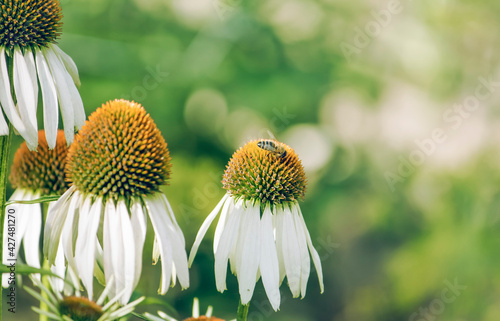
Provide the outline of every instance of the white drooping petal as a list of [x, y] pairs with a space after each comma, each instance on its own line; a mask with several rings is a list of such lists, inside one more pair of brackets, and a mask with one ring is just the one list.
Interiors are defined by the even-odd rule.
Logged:
[[[237, 235], [240, 225], [240, 220], [243, 214], [241, 206], [236, 206], [231, 213], [228, 214], [228, 218], [226, 224], [224, 224], [225, 228], [222, 230], [219, 245], [215, 253], [215, 268], [216, 286], [218, 291], [223, 292], [226, 288], [226, 284], [227, 266], [230, 252], [236, 241]], [[232, 197], [226, 202], [233, 202]], [[218, 224], [222, 224], [221, 219]]]
[[111, 279], [115, 280], [110, 288], [110, 297], [114, 297], [119, 292], [117, 284], [123, 284], [123, 281], [119, 280], [122, 274], [120, 270], [121, 265], [121, 249], [118, 245], [118, 240], [120, 237], [118, 236], [117, 217], [116, 208], [112, 200], [108, 199], [105, 205], [103, 228], [103, 247], [104, 271], [107, 284]]
[[[39, 252], [40, 236], [42, 225], [42, 213], [40, 204], [21, 204], [21, 206], [26, 207], [24, 215], [28, 217], [28, 220], [25, 232], [23, 241], [26, 261], [27, 265], [37, 268], [40, 268], [40, 256]], [[40, 198], [40, 194], [36, 194], [31, 197], [34, 199]], [[39, 280], [40, 278], [40, 274], [35, 274], [32, 276]]]
[[195, 241], [190, 252], [189, 259], [189, 266], [191, 266], [200, 244], [209, 227], [219, 212], [224, 203], [229, 196], [228, 192], [224, 196], [214, 209], [207, 217], [200, 228], [195, 239]]
[[68, 263], [68, 266], [76, 272], [77, 271], [76, 264], [74, 258], [74, 242], [76, 235], [74, 234], [75, 230], [77, 233], [78, 215], [80, 210], [86, 214], [88, 213], [88, 209], [82, 209], [82, 195], [76, 190], [70, 201], [68, 209], [68, 214], [66, 218], [62, 232], [61, 239], [63, 245], [63, 249], [65, 257]]
[[301, 284], [300, 286], [302, 299], [306, 293], [307, 284], [310, 272], [310, 261], [308, 248], [306, 238], [300, 217], [298, 213], [298, 204], [294, 204], [292, 207], [292, 213], [295, 224], [296, 232], [299, 248], [301, 260], [301, 274], [300, 276]]
[[57, 45], [53, 44], [49, 44], [49, 48], [50, 46], [56, 53], [60, 59], [63, 63], [66, 69], [72, 78], [74, 83], [79, 87], [81, 84], [79, 77], [78, 70], [76, 65], [70, 56], [60, 49]]
[[96, 259], [95, 255], [96, 247], [96, 236], [100, 221], [102, 208], [102, 198], [97, 198], [91, 206], [91, 198], [89, 195], [85, 200], [79, 217], [78, 228], [78, 234], [75, 247], [75, 262], [77, 267], [77, 271], [87, 291], [89, 299], [93, 299], [93, 284], [94, 268]]
[[14, 127], [25, 140], [27, 145], [30, 150], [36, 150], [38, 143], [38, 134], [34, 131], [27, 127], [21, 118], [16, 107], [15, 107], [13, 99], [11, 95], [11, 87], [8, 68], [6, 63], [5, 52], [5, 48], [1, 46], [0, 51], [0, 104], [7, 117]]
[[161, 216], [165, 215], [157, 211], [155, 201], [149, 198], [146, 198], [146, 205], [148, 212], [156, 237], [161, 259], [162, 274], [161, 278], [160, 287], [158, 291], [161, 294], [165, 294], [168, 290], [170, 283], [172, 272], [172, 265], [173, 261], [172, 252], [172, 245], [168, 234], [169, 227], [164, 225], [165, 224]]
[[[38, 100], [38, 89], [37, 72], [34, 57], [32, 51], [28, 50], [29, 51], [25, 51], [24, 56], [29, 75], [32, 82], [33, 89], [34, 93], [35, 103], [35, 111], [37, 110]], [[37, 122], [36, 113], [32, 116], [31, 120], [36, 124], [37, 124]]]
[[322, 268], [321, 261], [319, 255], [315, 249], [313, 245], [304, 219], [299, 206], [297, 206], [299, 216], [302, 223], [302, 227], [304, 231], [309, 250], [315, 267], [317, 272], [320, 288], [321, 293], [325, 292], [324, 291], [324, 286]]
[[59, 113], [58, 112], [58, 104], [57, 93], [53, 78], [46, 60], [40, 49], [35, 49], [36, 64], [42, 95], [43, 108], [44, 122], [44, 126], [47, 142], [50, 149], [55, 148], [57, 135]]
[[72, 186], [64, 193], [54, 205], [49, 208], [45, 224], [44, 237], [44, 255], [48, 260], [50, 264], [54, 264], [58, 249], [63, 227], [68, 215], [68, 211], [71, 200], [76, 190], [76, 187]]
[[260, 270], [263, 284], [270, 302], [276, 312], [279, 308], [280, 303], [279, 280], [279, 265], [273, 230], [273, 220], [271, 211], [268, 205], [266, 206], [260, 224], [261, 241], [260, 258]]
[[53, 289], [58, 292], [62, 292], [65, 286], [65, 281], [64, 283], [66, 267], [63, 249], [62, 247], [62, 243], [60, 243], [58, 247], [57, 253], [56, 255], [54, 264], [51, 267], [51, 272], [59, 276], [60, 278], [55, 277], [51, 277], [51, 281], [53, 285]]
[[300, 295], [301, 259], [300, 252], [295, 225], [292, 214], [288, 207], [283, 210], [279, 208], [277, 215], [283, 215], [283, 236], [282, 243], [284, 262], [288, 283], [294, 299]]
[[276, 247], [278, 256], [279, 268], [279, 274], [280, 276], [279, 281], [280, 287], [286, 275], [286, 271], [284, 262], [283, 247], [283, 237], [284, 215], [282, 215], [282, 211], [278, 212], [278, 208], [274, 205], [274, 211], [275, 215], [273, 216], [274, 220], [275, 228], [275, 233]]
[[[36, 114], [37, 104], [37, 96], [34, 96], [37, 92], [33, 86], [33, 81], [32, 76], [36, 77], [36, 74], [32, 75], [28, 66], [29, 63], [26, 61], [26, 57], [21, 53], [20, 49], [14, 49], [13, 68], [13, 79], [16, 98], [21, 117], [24, 123], [30, 131], [37, 133], [38, 131]], [[32, 58], [32, 54], [30, 51], [27, 56]]]
[[7, 122], [6, 122], [0, 107], [0, 136], [4, 136], [8, 135], [9, 131]]
[[228, 219], [228, 214], [232, 209], [233, 206], [234, 208], [234, 202], [232, 198], [229, 198], [224, 204], [222, 208], [221, 214], [215, 231], [214, 238], [214, 255], [217, 251], [218, 245], [223, 231], [226, 223]]
[[[120, 299], [120, 303], [124, 305], [129, 301], [135, 286], [135, 268], [137, 264], [136, 260], [135, 251], [134, 233], [127, 207], [124, 200], [119, 200], [117, 205], [118, 223], [118, 227], [121, 232], [121, 240], [123, 252], [122, 262], [123, 268], [123, 288], [125, 291]], [[142, 262], [142, 257], [137, 259]], [[123, 289], [118, 288], [118, 292]]]
[[147, 230], [146, 219], [142, 206], [139, 200], [134, 199], [132, 203], [131, 210], [131, 223], [133, 227], [135, 249], [135, 253], [136, 259], [135, 264], [134, 287], [136, 286], [139, 280], [141, 274], [142, 266], [142, 256], [145, 239]]
[[157, 198], [157, 207], [165, 213], [164, 219], [165, 223], [171, 230], [171, 238], [173, 254], [173, 261], [174, 265], [173, 270], [173, 277], [172, 281], [175, 285], [175, 276], [174, 272], [176, 272], [182, 289], [189, 288], [189, 271], [185, 246], [185, 240], [182, 231], [176, 221], [167, 199], [162, 193], [158, 193], [154, 196]]
[[245, 212], [242, 224], [246, 231], [243, 236], [243, 244], [241, 264], [238, 273], [239, 291], [241, 299], [241, 303], [245, 305], [249, 303], [252, 297], [257, 279], [257, 273], [260, 262], [260, 220], [260, 206], [249, 205]]
[[81, 105], [81, 97], [79, 102], [73, 95], [74, 92], [71, 88], [71, 84], [74, 86], [72, 82], [68, 85], [67, 78], [69, 77], [57, 55], [51, 49], [43, 49], [42, 51], [46, 59], [54, 81], [61, 110], [64, 127], [64, 131], [67, 142], [69, 144], [73, 141], [74, 135], [76, 113], [74, 113], [75, 104]]

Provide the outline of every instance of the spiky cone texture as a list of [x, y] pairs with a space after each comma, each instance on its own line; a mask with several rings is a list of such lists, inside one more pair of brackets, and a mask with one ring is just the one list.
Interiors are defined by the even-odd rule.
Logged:
[[[45, 138], [45, 134], [42, 129], [38, 134], [38, 146], [36, 151], [30, 151], [24, 141], [15, 154], [9, 177], [9, 181], [15, 190], [9, 201], [30, 201], [38, 199], [42, 196], [61, 195], [67, 190], [68, 185], [65, 179], [65, 162], [68, 149], [63, 131], [58, 131], [55, 149], [50, 149]], [[8, 244], [8, 239], [12, 234], [16, 244], [13, 251], [3, 251], [3, 264], [10, 264], [9, 259], [17, 259], [19, 249], [22, 241], [26, 263], [33, 267], [40, 268], [39, 244], [42, 225], [42, 203], [26, 204], [15, 203], [7, 206], [6, 217], [4, 224], [3, 244]], [[54, 266], [54, 272], [64, 276], [64, 264]], [[2, 285], [8, 287], [8, 275], [4, 273]], [[54, 202], [50, 202], [49, 207], [53, 206]], [[11, 226], [15, 220], [15, 227]]]
[[29, 150], [35, 150], [37, 146], [37, 134], [38, 128], [37, 113], [39, 88], [42, 96], [44, 124], [48, 146], [54, 149], [56, 142], [59, 113], [60, 108], [64, 126], [65, 134], [68, 144], [72, 142], [75, 128], [79, 129], [85, 121], [85, 113], [82, 101], [77, 89], [80, 83], [77, 67], [71, 58], [56, 45], [56, 40], [61, 32], [61, 8], [58, 0], [5, 0], [0, 3], [0, 105], [3, 112], [0, 112], [0, 135], [8, 135], [8, 126], [3, 114], [4, 112], [9, 121], [26, 142]]
[[[223, 321], [225, 320], [212, 316], [213, 308], [212, 306], [209, 306], [205, 314], [205, 315], [200, 316], [199, 307], [199, 300], [196, 298], [194, 298], [192, 316], [182, 321]], [[161, 311], [158, 311], [158, 316], [153, 315], [149, 313], [145, 313], [144, 316], [147, 320], [154, 321], [178, 321], [174, 318]], [[236, 320], [231, 320], [234, 321]]]
[[129, 315], [139, 303], [143, 301], [145, 296], [123, 306], [118, 303], [121, 293], [106, 300], [109, 292], [114, 282], [113, 278], [96, 301], [81, 296], [78, 284], [74, 284], [65, 296], [57, 290], [53, 283], [49, 280], [49, 287], [47, 287], [38, 280], [34, 280], [35, 285], [46, 295], [44, 296], [31, 288], [25, 287], [25, 290], [38, 300], [47, 304], [48, 310], [42, 310], [36, 307], [32, 307], [34, 311], [53, 320], [64, 321], [109, 321], [118, 320]]
[[191, 265], [201, 242], [213, 220], [221, 213], [214, 235], [215, 275], [217, 289], [222, 293], [226, 288], [226, 275], [228, 260], [232, 271], [238, 279], [241, 302], [244, 306], [249, 303], [252, 297], [256, 282], [261, 277], [267, 295], [274, 309], [279, 310], [280, 296], [279, 288], [286, 275], [289, 287], [294, 297], [305, 296], [310, 270], [310, 255], [318, 275], [321, 293], [324, 289], [321, 262], [318, 254], [313, 245], [298, 203], [305, 196], [306, 178], [298, 155], [288, 146], [275, 140], [255, 140], [249, 142], [234, 153], [226, 168], [222, 182], [227, 193], [205, 220], [198, 233], [190, 254], [189, 263]]
[[[76, 137], [68, 152], [66, 174], [72, 185], [48, 214], [45, 231], [44, 252], [50, 263], [55, 263], [58, 245], [61, 240], [65, 259], [82, 281], [90, 298], [93, 291], [93, 275], [103, 284], [113, 276], [116, 281], [110, 292], [111, 296], [124, 291], [119, 302], [127, 303], [141, 275], [143, 247], [147, 228], [146, 217], [150, 218], [155, 234], [153, 253], [153, 265], [162, 257], [162, 272], [159, 293], [166, 293], [170, 284], [174, 285], [178, 277], [182, 288], [189, 287], [189, 279], [184, 237], [166, 197], [159, 189], [170, 176], [170, 157], [166, 142], [150, 116], [140, 104], [124, 100], [115, 100], [104, 104], [92, 114]], [[101, 218], [103, 223], [100, 229]]]

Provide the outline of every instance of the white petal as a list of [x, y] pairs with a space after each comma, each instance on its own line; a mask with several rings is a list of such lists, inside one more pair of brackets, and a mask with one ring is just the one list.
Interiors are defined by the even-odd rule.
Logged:
[[18, 106], [22, 120], [29, 130], [37, 133], [38, 129], [37, 124], [36, 112], [37, 106], [37, 98], [35, 95], [35, 88], [33, 88], [33, 81], [32, 77], [37, 75], [31, 74], [26, 57], [31, 56], [31, 59], [33, 59], [31, 52], [27, 52], [27, 56], [23, 56], [20, 50], [15, 48], [13, 62], [14, 62], [13, 73], [13, 79], [15, 92]]
[[279, 266], [277, 252], [274, 238], [272, 216], [269, 206], [266, 206], [262, 217], [260, 230], [261, 234], [261, 245], [260, 268], [262, 279], [262, 281], [268, 297], [274, 310], [278, 311], [280, 303], [279, 280]]
[[3, 112], [1, 112], [1, 105], [0, 107], [0, 136], [4, 136], [8, 135], [9, 131], [8, 125], [3, 115]]
[[160, 284], [159, 293], [164, 294], [168, 291], [168, 287], [170, 283], [172, 271], [172, 265], [173, 261], [172, 254], [172, 245], [168, 236], [168, 232], [169, 230], [168, 226], [165, 226], [161, 216], [165, 214], [157, 212], [154, 201], [148, 198], [145, 199], [148, 212], [149, 216], [157, 239], [162, 263], [162, 274]]
[[301, 261], [299, 245], [294, 222], [292, 214], [289, 208], [285, 208], [284, 210], [278, 210], [277, 215], [283, 215], [283, 237], [282, 244], [285, 268], [289, 286], [294, 298], [298, 297], [300, 294]]
[[300, 207], [297, 206], [298, 212], [302, 223], [302, 227], [304, 231], [309, 250], [311, 254], [313, 261], [315, 267], [317, 272], [320, 288], [321, 293], [325, 292], [324, 291], [324, 286], [322, 268], [321, 261], [319, 255], [315, 249], [312, 243], [305, 221], [301, 212]]
[[245, 305], [249, 303], [253, 295], [257, 277], [257, 272], [260, 262], [260, 206], [248, 205], [248, 207], [245, 211], [245, 217], [242, 223], [246, 231], [244, 239], [241, 264], [240, 269], [238, 273], [239, 291], [241, 299], [241, 303]]
[[36, 150], [38, 143], [38, 137], [37, 133], [27, 127], [22, 120], [14, 104], [13, 99], [11, 95], [11, 86], [9, 78], [9, 73], [8, 68], [6, 62], [5, 53], [5, 49], [3, 46], [0, 50], [0, 104], [8, 119], [9, 119], [13, 126], [25, 140], [29, 149], [32, 150]]
[[[226, 289], [226, 285], [227, 265], [230, 251], [233, 247], [236, 241], [237, 233], [239, 229], [240, 225], [240, 221], [243, 214], [241, 207], [236, 207], [232, 212], [228, 214], [228, 219], [224, 229], [222, 230], [219, 244], [220, 244], [215, 253], [215, 268], [216, 286], [218, 291], [222, 292]], [[219, 219], [219, 224], [223, 223]], [[232, 202], [231, 198], [228, 202]]]
[[50, 264], [54, 264], [58, 248], [63, 227], [68, 214], [68, 210], [71, 198], [76, 190], [76, 189], [73, 185], [65, 192], [53, 206], [49, 208], [46, 220], [44, 234], [44, 255], [48, 260]]
[[[135, 286], [134, 282], [135, 280], [135, 268], [137, 263], [134, 248], [135, 250], [134, 234], [129, 214], [124, 200], [119, 200], [117, 206], [117, 211], [119, 222], [119, 227], [121, 231], [123, 252], [122, 263], [124, 267], [123, 273], [124, 287], [125, 291], [120, 299], [120, 303], [124, 305], [129, 301]], [[142, 262], [142, 257], [137, 259]]]
[[[77, 230], [78, 216], [80, 209], [82, 201], [82, 196], [77, 190], [71, 199], [68, 209], [68, 214], [64, 223], [64, 226], [62, 231], [61, 240], [62, 241], [64, 254], [69, 266], [76, 272], [77, 271], [76, 264], [74, 260], [74, 252], [73, 252], [75, 236], [77, 236], [73, 233]], [[89, 210], [85, 210], [86, 212]]]
[[57, 93], [53, 78], [50, 72], [48, 64], [43, 54], [39, 49], [35, 49], [36, 65], [42, 93], [44, 124], [45, 133], [49, 148], [53, 149], [55, 147], [57, 134], [59, 113], [58, 112], [58, 104]]
[[[27, 225], [26, 230], [23, 241], [26, 261], [27, 265], [37, 268], [40, 268], [40, 257], [39, 252], [40, 240], [40, 236], [42, 225], [42, 219], [41, 204], [29, 204], [29, 212], [24, 214], [29, 214], [29, 222]], [[41, 275], [35, 274], [32, 276], [39, 280]], [[37, 198], [41, 195], [37, 195], [35, 197]]]
[[[30, 50], [26, 50], [28, 51], [25, 51], [24, 56], [25, 60], [32, 83], [34, 93], [35, 103], [35, 110], [37, 109], [36, 107], [38, 103], [38, 89], [37, 72], [35, 64], [35, 62], [33, 54]], [[33, 117], [33, 121], [34, 121], [36, 125], [37, 123], [36, 113], [31, 117]]]
[[85, 200], [80, 213], [78, 225], [78, 234], [75, 247], [75, 262], [77, 267], [77, 271], [87, 291], [89, 300], [93, 300], [93, 281], [95, 261], [96, 241], [96, 236], [100, 221], [102, 208], [102, 198], [97, 198], [91, 206], [91, 198], [89, 195]]
[[224, 196], [214, 209], [207, 217], [200, 228], [195, 239], [195, 241], [190, 252], [189, 259], [189, 266], [191, 266], [200, 244], [209, 227], [219, 212], [225, 201], [228, 199], [229, 195], [227, 192]]
[[293, 206], [292, 207], [292, 214], [294, 219], [301, 258], [301, 277], [300, 275], [301, 283], [301, 295], [303, 299], [306, 293], [307, 284], [310, 272], [310, 261], [308, 248], [305, 234], [302, 226], [302, 222], [298, 213], [298, 204]]
[[48, 63], [56, 88], [62, 116], [64, 127], [65, 136], [68, 144], [69, 144], [73, 141], [75, 125], [74, 102], [73, 92], [67, 82], [67, 74], [60, 60], [52, 50], [44, 49], [42, 51]]
[[286, 271], [284, 263], [283, 246], [283, 236], [284, 232], [283, 230], [284, 222], [283, 224], [284, 217], [283, 213], [278, 211], [277, 207], [274, 205], [274, 215], [273, 215], [275, 227], [275, 233], [276, 247], [278, 256], [280, 280], [279, 282], [280, 286], [286, 275]]
[[72, 78], [74, 82], [78, 87], [81, 86], [77, 67], [72, 58], [63, 51], [56, 45], [54, 44], [50, 44], [49, 47], [51, 47], [56, 53], [58, 55], [60, 59], [63, 63], [66, 69]]
[[225, 202], [221, 212], [221, 216], [220, 217], [215, 231], [214, 240], [214, 254], [216, 253], [220, 239], [222, 232], [224, 229], [226, 222], [228, 218], [228, 214], [232, 209], [234, 206], [234, 202], [230, 200], [230, 201]]
[[131, 208], [131, 223], [134, 227], [133, 231], [134, 235], [135, 253], [136, 262], [135, 260], [135, 266], [134, 287], [136, 286], [139, 280], [141, 274], [142, 264], [142, 256], [143, 250], [146, 234], [147, 229], [146, 218], [144, 213], [142, 209], [142, 206], [139, 200], [133, 200]]
[[64, 281], [65, 277], [66, 268], [63, 249], [62, 247], [62, 243], [60, 243], [58, 247], [57, 252], [55, 259], [54, 265], [51, 266], [51, 271], [55, 274], [62, 278], [52, 277], [51, 276], [51, 281], [53, 285], [53, 289], [59, 293], [63, 291], [65, 285]]

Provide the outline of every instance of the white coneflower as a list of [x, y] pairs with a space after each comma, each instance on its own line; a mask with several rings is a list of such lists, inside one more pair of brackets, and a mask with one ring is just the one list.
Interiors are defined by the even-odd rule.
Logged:
[[[37, 119], [38, 87], [39, 82], [42, 95], [44, 123], [49, 148], [55, 148], [58, 124], [58, 105], [60, 105], [66, 138], [69, 144], [73, 141], [75, 127], [80, 128], [85, 120], [84, 107], [76, 86], [80, 84], [77, 68], [73, 60], [58, 47], [55, 42], [60, 33], [62, 22], [60, 21], [62, 16], [59, 1], [55, 0], [6, 0], [1, 3], [0, 18], [0, 104], [1, 108], [13, 126], [25, 140], [30, 150], [35, 150], [37, 145]], [[0, 111], [0, 135], [8, 135], [8, 125]]]
[[[38, 132], [38, 146], [36, 151], [30, 151], [24, 141], [15, 154], [9, 178], [11, 184], [15, 190], [9, 201], [29, 201], [37, 199], [42, 196], [55, 195], [61, 195], [69, 188], [64, 178], [65, 161], [68, 149], [63, 131], [58, 131], [57, 143], [54, 149], [49, 149], [43, 130]], [[10, 263], [9, 259], [16, 259], [21, 243], [23, 244], [26, 263], [33, 267], [40, 268], [40, 257], [39, 252], [42, 223], [42, 208], [40, 203], [33, 204], [12, 204], [7, 207], [7, 213], [15, 214], [15, 230], [9, 234], [9, 218], [6, 214], [3, 238], [3, 244], [8, 244], [11, 234], [16, 243], [12, 251], [3, 250], [3, 264]], [[64, 275], [64, 262], [53, 269], [58, 275]], [[3, 287], [7, 286], [7, 275], [3, 274]], [[50, 202], [49, 207], [55, 203]]]
[[[212, 316], [213, 308], [212, 306], [209, 306], [205, 315], [200, 316], [199, 307], [199, 300], [196, 298], [194, 298], [192, 316], [182, 321], [223, 321], [225, 320]], [[159, 317], [153, 315], [149, 313], [145, 313], [144, 315], [148, 320], [153, 321], [179, 321], [172, 317], [161, 311], [157, 311]]]
[[[72, 185], [48, 214], [45, 231], [44, 252], [51, 263], [55, 261], [58, 244], [62, 241], [65, 258], [81, 279], [91, 298], [93, 289], [93, 275], [102, 275], [102, 269], [106, 280], [114, 275], [115, 285], [111, 291], [112, 295], [125, 290], [120, 302], [127, 302], [139, 280], [142, 264], [142, 254], [146, 233], [146, 216], [150, 218], [155, 234], [155, 245], [153, 251], [154, 264], [161, 256], [162, 264], [162, 275], [159, 292], [165, 294], [170, 284], [175, 284], [177, 276], [182, 288], [189, 287], [189, 279], [184, 237], [166, 197], [160, 190], [170, 175], [170, 157], [166, 142], [150, 116], [140, 104], [123, 100], [115, 100], [105, 104], [94, 112], [78, 134], [68, 153], [66, 172]], [[99, 228], [102, 216], [104, 225]], [[99, 229], [103, 234], [97, 237]]]
[[256, 281], [261, 277], [267, 295], [274, 309], [279, 309], [280, 299], [279, 287], [286, 275], [293, 297], [304, 296], [310, 271], [310, 254], [316, 268], [322, 293], [323, 289], [322, 267], [318, 253], [314, 248], [297, 200], [302, 199], [305, 192], [306, 180], [302, 165], [297, 155], [289, 146], [274, 140], [256, 140], [248, 143], [233, 154], [223, 177], [223, 186], [228, 192], [205, 220], [198, 233], [190, 254], [189, 262], [192, 263], [201, 241], [215, 217], [221, 212], [214, 239], [216, 289], [222, 292], [226, 289], [226, 273], [229, 259], [231, 270], [238, 278], [241, 303], [246, 306], [252, 297]]
[[[46, 311], [33, 307], [34, 311], [51, 319], [62, 321], [109, 321], [118, 320], [130, 314], [139, 303], [143, 301], [146, 297], [142, 297], [128, 304], [122, 306], [118, 303], [121, 294], [118, 294], [108, 300], [106, 298], [114, 282], [111, 280], [96, 302], [81, 296], [77, 286], [71, 289], [72, 295], [63, 295], [51, 286], [47, 287], [42, 284], [39, 280], [34, 280], [34, 284], [45, 294], [46, 298], [32, 289], [25, 286], [25, 290], [38, 300], [47, 304], [48, 310]], [[49, 280], [49, 284], [52, 284]]]

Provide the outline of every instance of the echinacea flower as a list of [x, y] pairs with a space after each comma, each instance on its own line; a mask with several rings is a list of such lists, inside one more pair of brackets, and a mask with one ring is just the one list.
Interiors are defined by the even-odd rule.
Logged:
[[[67, 142], [72, 143], [75, 127], [80, 128], [85, 120], [85, 113], [81, 98], [76, 87], [80, 85], [78, 73], [76, 66], [72, 59], [59, 48], [55, 43], [61, 31], [61, 8], [58, 0], [6, 0], [1, 3], [0, 26], [0, 108], [17, 131], [25, 140], [30, 150], [35, 150], [37, 145], [37, 110], [39, 83], [42, 95], [44, 123], [49, 148], [55, 148], [59, 115], [58, 106], [60, 106]], [[0, 111], [0, 135], [8, 135], [8, 129], [6, 121]]]
[[[49, 149], [43, 129], [38, 134], [38, 146], [36, 151], [30, 151], [24, 141], [15, 154], [9, 178], [11, 184], [15, 189], [9, 201], [32, 201], [42, 196], [61, 195], [67, 190], [68, 185], [64, 178], [65, 161], [68, 149], [63, 131], [57, 131], [57, 143], [54, 149]], [[42, 227], [42, 203], [26, 204], [15, 203], [7, 206], [7, 212], [15, 217], [15, 233], [9, 233], [9, 219], [7, 214], [4, 225], [3, 244], [8, 244], [10, 235], [14, 236], [14, 244], [13, 251], [3, 250], [3, 264], [10, 263], [9, 259], [16, 259], [22, 241], [23, 245], [26, 263], [30, 266], [40, 268], [40, 257], [39, 253], [40, 241], [40, 235]], [[64, 261], [61, 268], [61, 263], [53, 269], [59, 275], [64, 274]], [[3, 286], [7, 286], [7, 275], [3, 274]], [[55, 203], [50, 202], [49, 207]]]
[[[153, 257], [154, 264], [161, 256], [162, 272], [159, 293], [166, 293], [170, 284], [174, 284], [178, 276], [182, 289], [190, 286], [184, 236], [176, 220], [170, 204], [160, 188], [170, 176], [170, 158], [167, 144], [150, 116], [140, 104], [124, 100], [115, 100], [104, 104], [91, 115], [69, 148], [66, 169], [67, 176], [72, 185], [48, 213], [45, 231], [44, 253], [51, 264], [55, 261], [57, 248], [61, 239], [65, 257], [70, 267], [75, 270], [85, 286], [90, 298], [93, 291], [93, 274], [103, 283], [102, 271], [107, 282], [114, 275], [115, 283], [111, 290], [112, 295], [126, 290], [120, 299], [122, 303], [127, 302], [140, 278], [142, 265], [142, 252], [147, 230], [146, 216], [150, 218], [155, 234]], [[99, 228], [102, 217], [103, 225]]]
[[81, 296], [77, 284], [72, 288], [71, 295], [64, 295], [55, 289], [51, 281], [49, 281], [49, 287], [47, 287], [38, 280], [34, 280], [35, 285], [39, 288], [45, 296], [25, 286], [25, 290], [40, 301], [46, 303], [48, 310], [42, 310], [36, 307], [32, 307], [34, 311], [53, 320], [64, 321], [109, 321], [118, 320], [130, 314], [139, 303], [143, 301], [145, 296], [123, 306], [118, 303], [121, 293], [107, 300], [105, 300], [114, 283], [111, 279], [96, 302]]
[[201, 241], [215, 217], [221, 212], [214, 237], [215, 275], [217, 289], [222, 293], [226, 288], [226, 275], [228, 260], [232, 271], [238, 278], [241, 303], [246, 306], [252, 297], [256, 282], [261, 277], [267, 295], [274, 310], [279, 309], [280, 299], [279, 287], [286, 275], [289, 287], [294, 297], [305, 296], [307, 283], [310, 272], [310, 254], [317, 272], [322, 293], [323, 291], [323, 279], [320, 258], [313, 245], [298, 202], [305, 194], [306, 180], [302, 165], [296, 153], [289, 146], [274, 140], [257, 140], [251, 141], [234, 153], [223, 176], [223, 187], [227, 190], [226, 194], [206, 219], [198, 232], [189, 257], [190, 266], [193, 261]]
[[[225, 320], [212, 316], [213, 308], [212, 306], [209, 306], [205, 315], [200, 316], [199, 307], [199, 300], [196, 298], [194, 298], [192, 316], [182, 321], [223, 321]], [[153, 315], [149, 313], [145, 313], [144, 315], [148, 320], [153, 321], [179, 321], [172, 317], [161, 311], [157, 311], [159, 317]]]

